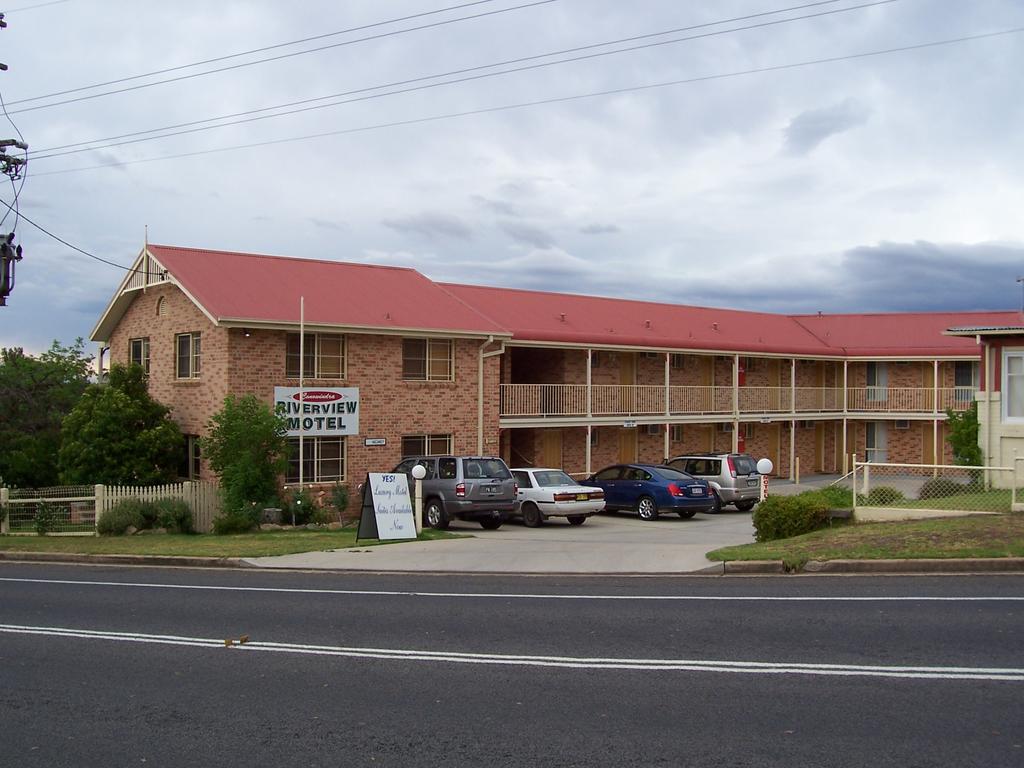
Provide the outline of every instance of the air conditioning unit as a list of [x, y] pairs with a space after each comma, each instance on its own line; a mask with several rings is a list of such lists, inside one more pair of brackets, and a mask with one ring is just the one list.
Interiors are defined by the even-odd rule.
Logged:
[[724, 422], [719, 424], [719, 431], [723, 433], [732, 433], [732, 424], [729, 422]]
[[810, 420], [802, 420], [798, 422], [798, 427], [801, 429], [811, 429], [815, 428], [815, 422]]
[[900, 430], [906, 430], [910, 429], [910, 420], [895, 420], [895, 429]]
[[659, 436], [663, 434], [663, 429], [662, 425], [656, 424], [647, 424], [644, 428], [645, 434], [653, 436]]
[[660, 353], [654, 352], [642, 352], [641, 357], [648, 359], [657, 359], [661, 357]]

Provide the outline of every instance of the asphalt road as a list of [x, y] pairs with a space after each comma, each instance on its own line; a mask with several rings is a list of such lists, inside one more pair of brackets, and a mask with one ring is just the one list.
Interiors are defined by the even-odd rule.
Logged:
[[917, 577], [635, 578], [432, 576], [160, 569], [0, 564], [0, 766], [901, 766], [1024, 766], [1024, 576]]

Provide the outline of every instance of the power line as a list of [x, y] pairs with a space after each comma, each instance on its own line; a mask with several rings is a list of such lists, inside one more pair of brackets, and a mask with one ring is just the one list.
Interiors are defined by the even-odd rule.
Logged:
[[[40, 151], [45, 157], [60, 156], [55, 154], [59, 150], [105, 142], [202, 125], [213, 122], [222, 121], [274, 110], [280, 110], [361, 93], [462, 74], [561, 55], [683, 32], [819, 6], [834, 4], [841, 0], [821, 0], [815, 2], [753, 14], [656, 32], [528, 56], [413, 78], [270, 106], [151, 129], [49, 147]], [[295, 110], [271, 115], [266, 117], [278, 117], [310, 110]], [[314, 109], [329, 107], [351, 102], [346, 101], [320, 105]], [[226, 123], [222, 125], [208, 126], [209, 130], [238, 123]], [[509, 73], [505, 71], [487, 75], [494, 76]], [[452, 83], [438, 83], [429, 87], [435, 87]], [[617, 52], [610, 51], [601, 55], [609, 55]], [[510, 71], [521, 71], [525, 68]], [[465, 82], [461, 80], [452, 82]], [[380, 94], [384, 96], [393, 94]], [[109, 144], [105, 146], [118, 146]]]
[[[82, 142], [56, 147], [37, 156], [36, 160], [49, 159], [84, 152], [156, 140], [324, 109], [336, 106], [381, 98], [553, 66], [722, 35], [841, 13], [892, 3], [899, 0], [876, 0], [865, 4], [787, 18], [761, 22], [744, 26], [653, 42], [607, 51], [601, 51], [552, 61], [544, 62], [392, 90], [383, 93], [371, 94], [264, 115], [234, 120], [229, 117], [212, 118], [183, 125], [184, 130], [175, 130], [179, 125], [137, 132], [142, 134], [164, 132], [157, 136], [148, 136], [96, 145], [92, 142]], [[670, 30], [618, 41], [594, 44], [570, 50], [590, 49], [653, 36], [658, 36], [682, 30]], [[353, 90], [336, 96], [356, 94], [387, 87], [391, 84]], [[512, 61], [526, 61], [557, 55], [565, 52], [555, 52], [517, 59]], [[501, 62], [454, 72], [474, 71], [501, 66], [510, 62]], [[396, 85], [447, 76], [449, 72], [396, 83]], [[238, 116], [282, 108], [290, 105], [239, 112]], [[200, 125], [214, 120], [227, 120], [216, 125]], [[305, 101], [321, 101], [334, 95]], [[201, 127], [187, 127], [198, 123]], [[80, 147], [62, 151], [66, 147]], [[729, 22], [712, 22], [716, 24]]]
[[58, 4], [69, 2], [71, 0], [51, 0], [49, 1], [28, 6], [24, 6], [7, 10], [6, 13], [12, 13], [37, 9]]
[[37, 177], [186, 158], [315, 139], [439, 121], [444, 120], [582, 100], [586, 99], [738, 77], [769, 72], [774, 72], [923, 49], [1021, 33], [1024, 27], [1017, 27], [993, 32], [832, 57], [823, 58], [717, 74], [552, 98], [405, 120], [246, 144], [240, 144], [191, 152], [38, 173]]
[[412, 32], [439, 27], [463, 21], [476, 19], [552, 3], [559, 0], [536, 0], [524, 4], [480, 13], [373, 35], [261, 59], [255, 61], [242, 63], [156, 81], [53, 102], [11, 111], [15, 114], [51, 108], [57, 106], [89, 100], [105, 96], [134, 91], [169, 83], [178, 82], [217, 73], [235, 70], [259, 64], [277, 61], [298, 56]]
[[[22, 213], [20, 218], [25, 221], [44, 234], [67, 247], [77, 252], [90, 258], [108, 265], [130, 272], [143, 273], [141, 270], [136, 270], [108, 260], [93, 254], [65, 240], [59, 236], [51, 232]], [[8, 203], [4, 200], [0, 198], [0, 204], [6, 206], [9, 210], [13, 210], [12, 205]], [[162, 274], [163, 273], [147, 273], [151, 276]]]
[[[236, 58], [349, 33], [437, 14], [472, 6], [495, 2], [495, 0], [476, 0], [462, 4], [368, 24], [248, 50], [129, 76], [13, 101], [11, 105], [30, 102], [135, 80]], [[56, 0], [61, 3], [68, 0]]]

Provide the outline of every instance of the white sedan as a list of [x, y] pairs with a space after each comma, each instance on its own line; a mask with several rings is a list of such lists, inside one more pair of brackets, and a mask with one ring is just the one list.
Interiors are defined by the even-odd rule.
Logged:
[[535, 528], [551, 517], [566, 517], [571, 525], [581, 525], [587, 517], [603, 510], [605, 505], [604, 492], [598, 488], [582, 486], [560, 469], [542, 468], [516, 468], [511, 471], [518, 484], [518, 494], [514, 515], [521, 515], [526, 526]]

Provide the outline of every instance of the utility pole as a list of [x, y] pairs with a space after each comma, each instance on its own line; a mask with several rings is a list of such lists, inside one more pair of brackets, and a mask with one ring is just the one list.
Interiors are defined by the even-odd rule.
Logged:
[[[15, 264], [23, 259], [22, 245], [14, 246], [15, 230], [18, 219], [17, 212], [19, 189], [17, 189], [13, 202], [15, 217], [14, 228], [6, 234], [0, 233], [0, 306], [6, 306], [6, 300], [13, 290], [15, 283]], [[27, 155], [28, 145], [23, 139], [0, 139], [0, 172], [11, 180], [12, 184], [23, 176], [27, 166]], [[0, 13], [0, 30], [6, 29], [7, 25], [3, 13]], [[0, 63], [0, 71], [7, 71], [9, 67], [4, 63]], [[17, 156], [8, 150], [20, 150], [24, 156]], [[11, 123], [20, 135], [12, 120]]]

